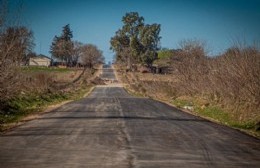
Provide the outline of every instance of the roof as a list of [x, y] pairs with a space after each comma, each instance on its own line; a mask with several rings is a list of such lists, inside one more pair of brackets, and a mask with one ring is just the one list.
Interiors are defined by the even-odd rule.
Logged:
[[51, 60], [51, 58], [47, 56], [41, 54], [39, 55], [38, 55], [34, 57], [31, 58], [35, 58], [38, 59], [36, 58], [40, 59], [39, 58], [43, 59], [47, 59]]

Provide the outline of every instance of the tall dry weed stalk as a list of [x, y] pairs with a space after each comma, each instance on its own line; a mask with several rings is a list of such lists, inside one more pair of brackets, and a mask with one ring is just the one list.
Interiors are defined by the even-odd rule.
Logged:
[[182, 50], [181, 54], [174, 61], [174, 65], [176, 69], [176, 77], [178, 80], [176, 87], [178, 91], [178, 95], [200, 96], [208, 98], [208, 99], [229, 109], [234, 112], [238, 113], [242, 111], [240, 118], [244, 118], [256, 116], [259, 116], [260, 96], [260, 52], [258, 48], [254, 47], [245, 47], [247, 48], [237, 47], [229, 48], [225, 53], [217, 57], [213, 57], [213, 58], [205, 56], [201, 47], [196, 46], [190, 50]]
[[10, 26], [10, 21], [16, 21], [8, 19], [8, 0], [0, 1], [0, 103], [5, 101], [11, 98], [20, 90], [20, 75], [18, 70], [22, 60], [31, 50], [34, 44], [33, 41], [33, 33], [25, 27], [17, 25], [15, 26]]

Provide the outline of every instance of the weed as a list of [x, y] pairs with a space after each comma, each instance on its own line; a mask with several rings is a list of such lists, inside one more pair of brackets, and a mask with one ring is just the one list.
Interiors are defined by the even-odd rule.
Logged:
[[[40, 90], [36, 90], [22, 94], [19, 95], [7, 101], [0, 103], [0, 131], [2, 131], [7, 127], [5, 127], [7, 124], [19, 121], [26, 116], [33, 113], [36, 113], [43, 110], [46, 107], [50, 105], [59, 103], [63, 101], [70, 100], [76, 100], [82, 98], [85, 94], [92, 86], [83, 82], [84, 83], [78, 84], [72, 84], [68, 83], [68, 86], [63, 90], [59, 90], [61, 89], [50, 91], [52, 90], [43, 90], [45, 91]], [[84, 81], [86, 77], [86, 76], [80, 80]]]
[[69, 72], [74, 71], [73, 69], [65, 68], [60, 68], [54, 67], [48, 68], [50, 67], [33, 66], [26, 66], [28, 67], [24, 67], [20, 68], [23, 70], [21, 71], [28, 72]]
[[224, 111], [220, 108], [216, 106], [208, 106], [203, 109], [196, 107], [195, 111], [202, 116], [211, 118], [218, 121], [219, 122], [226, 124], [230, 123], [231, 119], [229, 113], [228, 113]]

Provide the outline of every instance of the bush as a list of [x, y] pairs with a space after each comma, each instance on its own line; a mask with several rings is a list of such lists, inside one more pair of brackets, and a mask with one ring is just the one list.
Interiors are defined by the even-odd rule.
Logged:
[[204, 56], [199, 57], [195, 54], [191, 53], [183, 52], [179, 61], [173, 64], [177, 68], [176, 77], [179, 81], [176, 86], [178, 91], [179, 96], [185, 95], [205, 97], [211, 101], [220, 104], [234, 113], [234, 117], [238, 117], [239, 120], [246, 120], [244, 119], [259, 117], [260, 95], [260, 51], [254, 47], [240, 48], [235, 47], [229, 49], [223, 54], [217, 57], [212, 58]]

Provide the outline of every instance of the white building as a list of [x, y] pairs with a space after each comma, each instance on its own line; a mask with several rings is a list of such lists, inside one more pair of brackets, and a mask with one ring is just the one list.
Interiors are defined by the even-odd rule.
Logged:
[[29, 62], [29, 66], [47, 66], [47, 67], [51, 65], [51, 58], [48, 57], [43, 55], [41, 55], [34, 57], [30, 58]]

